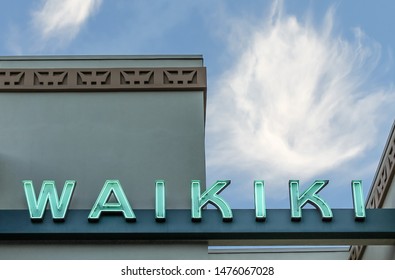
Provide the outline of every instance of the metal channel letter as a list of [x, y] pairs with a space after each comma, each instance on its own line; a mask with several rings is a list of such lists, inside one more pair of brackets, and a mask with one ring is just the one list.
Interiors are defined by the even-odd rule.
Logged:
[[[104, 185], [96, 201], [89, 214], [88, 219], [90, 221], [98, 221], [102, 212], [121, 212], [124, 216], [127, 221], [135, 221], [136, 217], [128, 201], [120, 183], [118, 180], [107, 180]], [[112, 194], [116, 197], [117, 202], [108, 202]]]
[[47, 206], [48, 201], [49, 202], [53, 220], [58, 221], [63, 221], [65, 217], [69, 204], [71, 200], [74, 189], [76, 185], [76, 181], [69, 180], [65, 181], [62, 193], [59, 200], [58, 196], [55, 183], [56, 182], [48, 180], [44, 180], [42, 184], [41, 190], [37, 200], [35, 193], [33, 183], [31, 180], [24, 180], [23, 184], [29, 210], [30, 218], [34, 221], [41, 221], [43, 218], [44, 212]]
[[225, 200], [221, 198], [218, 194], [226, 188], [230, 184], [231, 180], [221, 180], [217, 181], [214, 185], [201, 194], [200, 180], [192, 180], [191, 185], [191, 195], [192, 205], [191, 209], [192, 217], [192, 221], [196, 222], [201, 221], [202, 215], [202, 208], [210, 203], [217, 207], [221, 211], [222, 215], [223, 221], [232, 221], [233, 217], [231, 208], [230, 207]]
[[156, 194], [155, 199], [155, 218], [157, 222], [164, 222], [166, 219], [165, 199], [165, 184], [164, 180], [157, 180], [156, 183], [155, 190]]
[[265, 221], [266, 219], [266, 209], [265, 194], [265, 190], [264, 181], [262, 180], [257, 180], [255, 181], [254, 182], [254, 190], [255, 210], [255, 215], [256, 221]]
[[306, 190], [300, 195], [299, 192], [299, 180], [290, 180], [289, 183], [290, 200], [291, 212], [291, 220], [296, 221], [301, 220], [302, 216], [302, 207], [308, 203], [309, 203], [316, 207], [321, 212], [322, 216], [322, 220], [326, 221], [330, 221], [333, 217], [331, 209], [327, 203], [317, 194], [320, 191], [328, 184], [329, 180], [317, 180]]
[[355, 220], [358, 220], [363, 221], [366, 217], [366, 213], [364, 203], [363, 192], [362, 185], [362, 181], [360, 180], [352, 180], [351, 184], [353, 196], [353, 202], [355, 214]]

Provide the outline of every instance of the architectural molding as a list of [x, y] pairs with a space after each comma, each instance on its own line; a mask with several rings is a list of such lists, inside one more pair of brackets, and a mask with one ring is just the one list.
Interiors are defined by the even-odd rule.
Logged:
[[[393, 180], [395, 173], [395, 124], [394, 122], [389, 136], [377, 170], [374, 178], [372, 186], [370, 190], [366, 204], [366, 209], [382, 208], [387, 194]], [[349, 260], [355, 260], [362, 259], [364, 253], [366, 249], [366, 246], [358, 245], [360, 246], [351, 246]]]
[[195, 91], [200, 90], [206, 92], [206, 67], [193, 67], [165, 68], [153, 67], [151, 68], [63, 68], [55, 69], [51, 68], [33, 69], [0, 69], [0, 92], [57, 92], [61, 91], [65, 92], [69, 91], [73, 92], [84, 91], [164, 91], [172, 90], [181, 91]]

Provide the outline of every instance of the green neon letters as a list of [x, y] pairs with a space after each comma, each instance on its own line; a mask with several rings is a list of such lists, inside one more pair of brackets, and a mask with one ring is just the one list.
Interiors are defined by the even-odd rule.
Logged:
[[39, 194], [38, 199], [36, 199], [33, 183], [31, 180], [24, 180], [23, 183], [25, 194], [27, 201], [30, 217], [34, 221], [39, 221], [43, 219], [44, 212], [49, 201], [52, 217], [55, 220], [60, 221], [64, 220], [66, 214], [76, 183], [75, 181], [69, 180], [65, 182], [63, 190], [59, 200], [54, 180], [52, 181], [47, 180], [43, 181], [40, 193]]
[[355, 214], [355, 220], [364, 220], [366, 217], [364, 202], [362, 186], [362, 181], [360, 180], [353, 180], [351, 183], [352, 190], [353, 196], [353, 202]]
[[256, 221], [265, 221], [266, 219], [266, 209], [265, 194], [264, 181], [262, 180], [257, 180], [255, 181], [254, 182], [254, 193], [255, 211]]
[[155, 190], [156, 196], [155, 203], [155, 218], [157, 222], [164, 222], [166, 219], [165, 199], [165, 182], [162, 180], [158, 180], [156, 181]]
[[301, 220], [302, 216], [302, 208], [305, 204], [309, 203], [311, 204], [321, 211], [322, 219], [328, 221], [332, 219], [333, 215], [331, 209], [327, 203], [320, 197], [316, 194], [320, 191], [328, 184], [329, 180], [317, 180], [306, 190], [299, 196], [299, 180], [290, 180], [289, 183], [290, 200], [291, 210], [291, 219], [295, 221]]
[[202, 217], [202, 208], [210, 203], [217, 207], [221, 211], [222, 215], [223, 221], [232, 221], [233, 217], [231, 208], [229, 206], [218, 194], [226, 188], [230, 184], [230, 180], [221, 180], [217, 181], [214, 185], [201, 194], [200, 180], [192, 180], [191, 185], [191, 194], [192, 208], [191, 206], [192, 221], [200, 221]]
[[[37, 199], [32, 181], [26, 180], [23, 185], [31, 220], [36, 221], [42, 221], [48, 203], [49, 203], [53, 221], [63, 221], [67, 211], [77, 182], [72, 180], [67, 180], [64, 185], [60, 198], [58, 196], [56, 187], [54, 181], [44, 180], [41, 189]], [[102, 213], [122, 213], [124, 217], [127, 221], [135, 221], [136, 217], [119, 181], [117, 180], [107, 180], [102, 189], [88, 216], [88, 221], [98, 221]], [[209, 203], [215, 206], [221, 213], [223, 221], [227, 222], [231, 222], [233, 218], [232, 210], [228, 204], [219, 194], [230, 184], [230, 180], [219, 180], [201, 194], [201, 185], [199, 180], [191, 180], [191, 215], [192, 221], [197, 222], [201, 221], [202, 217], [202, 209]], [[329, 180], [317, 180], [308, 188], [300, 194], [299, 184], [299, 180], [289, 180], [289, 187], [290, 209], [292, 221], [300, 221], [302, 218], [302, 208], [308, 203], [316, 207], [320, 212], [324, 221], [330, 221], [333, 217], [332, 211], [329, 205], [317, 194], [328, 184]], [[259, 222], [264, 222], [266, 217], [265, 184], [263, 180], [255, 180], [254, 184], [255, 221]], [[166, 192], [164, 180], [157, 180], [155, 183], [155, 220], [158, 222], [166, 222]], [[362, 221], [366, 218], [362, 186], [362, 180], [353, 180], [351, 183], [355, 216], [355, 220]], [[110, 201], [112, 195], [115, 201]]]
[[[118, 180], [107, 180], [104, 185], [88, 217], [89, 221], [98, 221], [102, 212], [122, 212], [126, 220], [131, 221], [135, 221], [136, 217], [128, 201], [120, 183]], [[109, 198], [113, 194], [117, 200], [117, 202], [108, 202]]]

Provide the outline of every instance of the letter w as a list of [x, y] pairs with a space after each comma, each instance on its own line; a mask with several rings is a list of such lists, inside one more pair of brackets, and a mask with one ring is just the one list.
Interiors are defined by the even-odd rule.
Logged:
[[34, 221], [41, 221], [43, 218], [44, 212], [47, 206], [48, 200], [49, 202], [53, 220], [64, 220], [76, 183], [76, 182], [71, 180], [67, 180], [64, 185], [60, 200], [59, 200], [56, 188], [54, 181], [43, 181], [40, 193], [37, 200], [34, 189], [33, 182], [29, 180], [25, 180], [23, 184], [31, 219]]

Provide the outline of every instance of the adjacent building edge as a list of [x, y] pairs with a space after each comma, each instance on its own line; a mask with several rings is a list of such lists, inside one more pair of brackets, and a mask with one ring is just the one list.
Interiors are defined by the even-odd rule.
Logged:
[[[395, 173], [395, 121], [393, 124], [379, 164], [366, 202], [366, 208], [372, 209], [375, 208], [382, 208], [394, 177]], [[350, 247], [350, 251], [349, 260], [357, 260], [362, 259], [367, 246], [361, 245], [355, 245]]]

